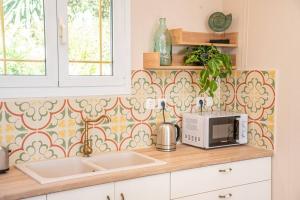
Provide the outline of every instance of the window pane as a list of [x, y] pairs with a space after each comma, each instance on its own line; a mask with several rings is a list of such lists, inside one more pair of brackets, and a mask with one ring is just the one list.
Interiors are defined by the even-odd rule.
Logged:
[[100, 75], [100, 64], [94, 63], [71, 63], [69, 64], [69, 68], [70, 70], [69, 75], [79, 76], [96, 75]]
[[[45, 52], [44, 19], [44, 9], [43, 0], [3, 0], [3, 4], [1, 6], [1, 36], [0, 57], [4, 62], [4, 75], [46, 75], [45, 62]], [[42, 63], [35, 63], [40, 62]]]
[[111, 76], [113, 74], [112, 69], [112, 64], [103, 64], [102, 67], [102, 74], [106, 76]]
[[112, 46], [111, 48], [112, 42], [112, 36], [111, 32], [112, 28], [112, 18], [111, 13], [112, 15], [110, 8], [111, 10], [110, 4], [110, 0], [103, 0], [102, 9], [103, 14], [102, 25], [102, 39], [103, 37], [102, 44], [102, 59], [105, 61], [111, 61], [112, 59]]
[[[108, 75], [102, 73], [103, 71], [102, 67], [104, 63], [112, 63], [111, 46], [112, 37], [111, 24], [112, 24], [111, 15], [111, 0], [68, 0], [68, 20], [69, 42], [69, 75]], [[111, 69], [107, 71], [113, 71]], [[112, 68], [112, 65], [109, 66]]]
[[6, 63], [7, 69], [7, 75], [18, 75], [16, 76], [25, 75], [45, 75], [45, 63], [41, 62], [8, 62]]

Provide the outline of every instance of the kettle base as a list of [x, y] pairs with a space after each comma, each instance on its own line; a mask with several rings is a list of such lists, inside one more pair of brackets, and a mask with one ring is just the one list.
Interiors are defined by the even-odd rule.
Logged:
[[0, 170], [0, 174], [3, 174], [7, 172], [8, 170], [9, 172], [9, 167], [8, 169]]
[[176, 151], [176, 147], [174, 148], [175, 147], [171, 148], [160, 148], [156, 147], [156, 150], [164, 152], [169, 152]]

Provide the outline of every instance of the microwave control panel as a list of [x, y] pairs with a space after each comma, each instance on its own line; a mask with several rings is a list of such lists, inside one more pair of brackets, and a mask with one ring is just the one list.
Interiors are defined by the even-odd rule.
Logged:
[[204, 135], [205, 130], [202, 130], [206, 128], [198, 117], [192, 115], [188, 115], [183, 117], [183, 124], [182, 137], [182, 141], [184, 144], [188, 144], [190, 145], [204, 148], [205, 144], [204, 143], [205, 139], [204, 141], [205, 133]]

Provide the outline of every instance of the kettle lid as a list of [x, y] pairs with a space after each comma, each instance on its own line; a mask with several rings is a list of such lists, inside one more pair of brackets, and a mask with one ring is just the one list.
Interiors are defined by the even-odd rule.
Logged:
[[174, 123], [168, 122], [162, 122], [161, 125], [174, 125]]

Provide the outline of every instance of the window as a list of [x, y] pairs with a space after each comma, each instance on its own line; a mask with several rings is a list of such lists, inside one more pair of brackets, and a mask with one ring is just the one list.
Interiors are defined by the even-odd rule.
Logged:
[[28, 75], [36, 75], [45, 76], [46, 72], [45, 59], [45, 42], [44, 9], [43, 2], [40, 0], [33, 4], [34, 8], [27, 7], [27, 1], [22, 1], [6, 0], [1, 6], [1, 44], [0, 59], [1, 63], [0, 70], [0, 74], [4, 76], [15, 75], [21, 76]]
[[[50, 87], [57, 86], [58, 79], [57, 76], [57, 45], [51, 41], [57, 41], [56, 35], [50, 33], [50, 30], [56, 27], [56, 22], [48, 20], [55, 14], [56, 1], [30, 0], [25, 0], [21, 1], [15, 0], [1, 0], [0, 7], [0, 31], [0, 63], [1, 67], [0, 78], [0, 87], [8, 88], [25, 87]], [[5, 89], [1, 89], [0, 96], [5, 96], [9, 93]]]
[[111, 10], [112, 0], [80, 0], [82, 1], [74, 0], [68, 0], [68, 22], [69, 44], [68, 54], [69, 56], [69, 75], [76, 76], [88, 75], [97, 76], [111, 76], [113, 71], [112, 58], [112, 8]]
[[0, 31], [0, 97], [4, 98], [34, 96], [62, 96], [128, 94], [130, 87], [130, 25], [129, 0], [13, 0], [2, 0], [0, 4]]

